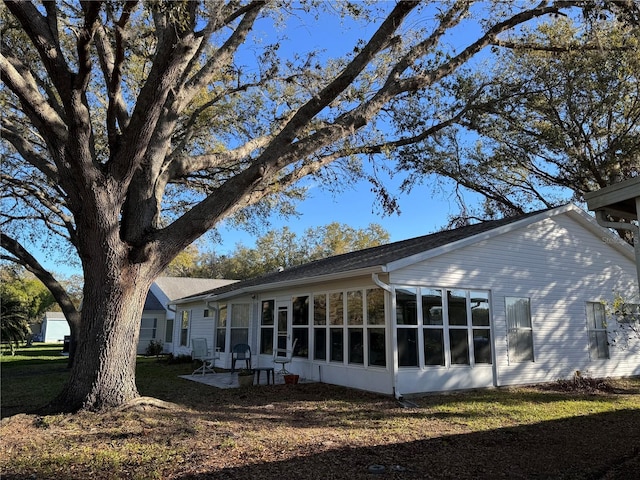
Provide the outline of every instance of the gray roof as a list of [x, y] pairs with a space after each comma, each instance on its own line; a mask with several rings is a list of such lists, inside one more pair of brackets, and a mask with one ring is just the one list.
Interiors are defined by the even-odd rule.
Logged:
[[214, 296], [229, 293], [251, 287], [260, 287], [272, 284], [354, 271], [381, 266], [452, 243], [481, 234], [542, 213], [552, 209], [548, 209], [498, 220], [493, 220], [396, 242], [340, 255], [329, 257], [262, 276], [242, 281], [192, 295], [187, 298], [209, 295]]
[[165, 311], [164, 307], [154, 294], [150, 291], [149, 291], [145, 300], [144, 311]]
[[170, 300], [174, 300], [185, 297], [194, 295], [236, 282], [235, 280], [199, 278], [179, 277], [160, 277], [156, 279], [155, 283]]

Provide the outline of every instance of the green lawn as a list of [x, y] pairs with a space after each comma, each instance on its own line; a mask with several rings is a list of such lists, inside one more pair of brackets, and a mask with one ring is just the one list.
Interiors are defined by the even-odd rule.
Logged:
[[[426, 396], [414, 399], [417, 408], [403, 408], [391, 397], [321, 384], [280, 385], [221, 390], [177, 377], [191, 372], [192, 364], [171, 365], [153, 358], [139, 358], [137, 379], [140, 393], [174, 403], [174, 408], [165, 410], [147, 406], [115, 412], [44, 416], [30, 413], [55, 395], [66, 378], [66, 358], [60, 356], [61, 346], [37, 346], [2, 359], [2, 407], [0, 475], [5, 479], [31, 478], [106, 479], [239, 479], [256, 478], [301, 479], [332, 478], [336, 479], [523, 478], [610, 479], [634, 478], [640, 465], [640, 379], [609, 381], [617, 389], [612, 392], [570, 392], [549, 388], [509, 388]], [[386, 467], [383, 475], [371, 475], [369, 467], [376, 464]]]

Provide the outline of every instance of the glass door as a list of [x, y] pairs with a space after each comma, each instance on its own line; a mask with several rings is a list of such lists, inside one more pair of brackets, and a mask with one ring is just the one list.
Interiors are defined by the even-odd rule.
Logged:
[[286, 356], [286, 351], [289, 346], [289, 341], [291, 333], [291, 304], [290, 300], [282, 300], [276, 302], [276, 347], [278, 350], [278, 356]]

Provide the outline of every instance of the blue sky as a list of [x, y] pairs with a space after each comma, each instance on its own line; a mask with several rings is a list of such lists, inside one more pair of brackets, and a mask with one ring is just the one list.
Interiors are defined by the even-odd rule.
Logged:
[[[416, 186], [410, 194], [398, 192], [400, 214], [384, 214], [376, 203], [376, 197], [367, 182], [363, 180], [346, 191], [336, 194], [327, 191], [320, 186], [312, 188], [307, 199], [298, 204], [299, 217], [285, 219], [275, 216], [268, 218], [270, 225], [267, 229], [278, 229], [285, 226], [297, 234], [302, 234], [307, 228], [321, 226], [334, 222], [343, 223], [358, 229], [365, 228], [371, 223], [379, 224], [390, 233], [391, 241], [397, 241], [439, 231], [448, 224], [449, 216], [458, 212], [452, 185], [449, 190], [434, 193], [432, 188], [428, 183]], [[239, 242], [250, 248], [254, 243], [257, 236], [235, 228], [227, 228], [223, 225], [218, 230], [221, 236], [222, 244], [215, 244], [204, 236], [203, 241], [205, 248], [211, 249], [220, 254], [230, 253]], [[399, 182], [389, 179], [389, 184], [393, 185]]]

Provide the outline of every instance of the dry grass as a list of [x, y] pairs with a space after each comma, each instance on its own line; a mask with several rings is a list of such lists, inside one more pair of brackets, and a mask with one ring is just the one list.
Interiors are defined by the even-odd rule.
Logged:
[[[640, 463], [640, 379], [617, 381], [612, 392], [585, 393], [538, 388], [492, 390], [428, 396], [416, 399], [417, 408], [404, 408], [389, 397], [320, 384], [282, 385], [223, 390], [177, 378], [177, 374], [191, 369], [189, 365], [166, 366], [147, 359], [140, 364], [139, 391], [176, 404], [170, 411], [150, 407], [115, 413], [42, 416], [21, 413], [4, 419], [0, 427], [2, 454], [0, 465], [1, 478], [74, 479], [350, 479], [383, 478], [419, 479], [440, 478], [514, 478], [623, 479], [637, 474]], [[11, 369], [2, 368], [3, 386], [12, 382]], [[368, 468], [375, 464], [385, 466], [383, 475], [373, 475]]]

